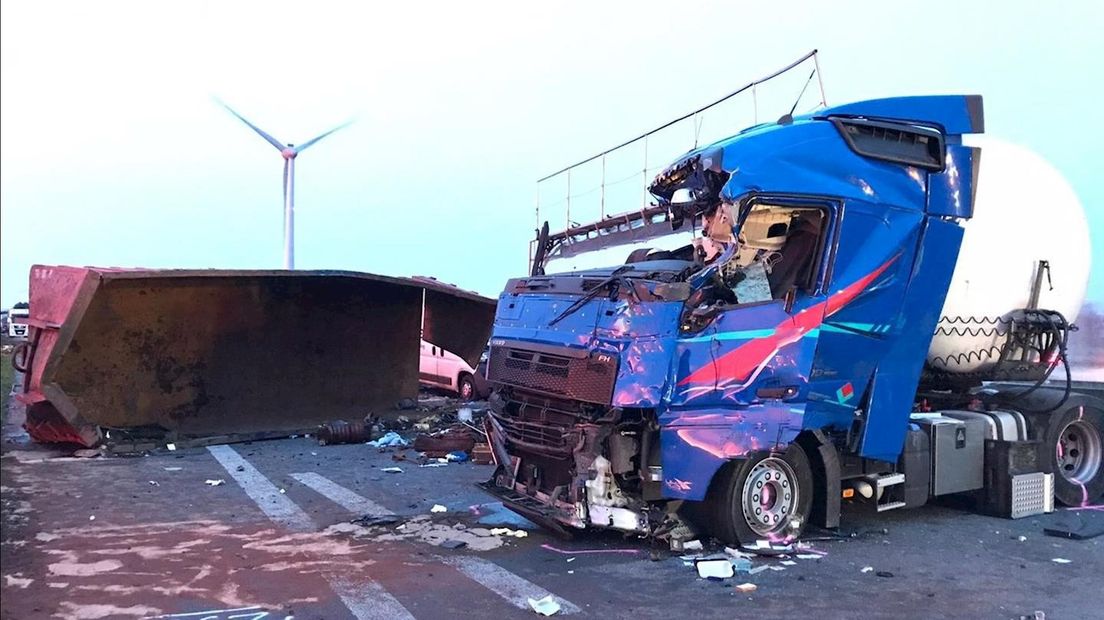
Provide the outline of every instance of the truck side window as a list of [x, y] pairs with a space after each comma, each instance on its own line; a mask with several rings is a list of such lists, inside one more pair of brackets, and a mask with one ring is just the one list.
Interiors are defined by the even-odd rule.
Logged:
[[739, 263], [746, 266], [754, 262], [762, 262], [766, 267], [771, 297], [775, 299], [783, 299], [791, 289], [814, 292], [824, 249], [829, 217], [826, 209], [815, 207], [801, 207], [765, 204], [755, 204], [743, 223], [740, 235], [741, 249]]

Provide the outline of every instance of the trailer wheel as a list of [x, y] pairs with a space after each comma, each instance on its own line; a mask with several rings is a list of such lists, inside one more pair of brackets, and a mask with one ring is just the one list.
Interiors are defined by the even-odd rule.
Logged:
[[782, 454], [757, 454], [745, 459], [732, 462], [721, 471], [710, 495], [712, 528], [714, 536], [729, 544], [750, 543], [758, 540], [797, 537], [808, 521], [813, 497], [813, 475], [808, 459], [802, 448], [794, 443]]
[[1104, 411], [1092, 406], [1092, 402], [1071, 406], [1061, 411], [1049, 414], [1043, 438], [1040, 457], [1049, 460], [1055, 474], [1055, 498], [1069, 507], [1090, 504], [1104, 493]]

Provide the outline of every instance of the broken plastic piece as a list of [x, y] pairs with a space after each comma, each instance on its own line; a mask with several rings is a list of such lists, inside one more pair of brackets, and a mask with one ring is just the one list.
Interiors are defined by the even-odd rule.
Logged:
[[874, 571], [874, 568], [871, 566], [866, 566], [861, 569], [862, 574], [863, 573], [869, 573]]
[[390, 431], [374, 441], [367, 442], [367, 445], [379, 448], [388, 447], [405, 447], [409, 445], [409, 443], [394, 431]]
[[706, 560], [699, 560], [694, 563], [700, 578], [709, 578], [711, 577], [725, 579], [733, 577], [735, 573], [732, 563], [726, 559], [710, 559]]
[[204, 483], [210, 486], [220, 486], [226, 483], [223, 479], [207, 479]]
[[1071, 563], [1071, 560], [1063, 558], [1054, 558], [1053, 557], [1052, 562], [1060, 564], [1067, 564]]
[[699, 551], [703, 549], [703, 546], [700, 540], [691, 540], [689, 541], [685, 541], [682, 545], [683, 549], [687, 551]]
[[384, 473], [402, 473], [402, 469], [398, 467], [388, 467], [386, 468], [382, 468], [380, 471]]
[[166, 446], [167, 450], [171, 451], [175, 451], [176, 447], [174, 443], [167, 443]]
[[748, 593], [753, 592], [757, 590], [757, 585], [750, 583], [744, 583], [736, 586], [735, 585], [735, 589], [739, 591], [744, 593]]
[[559, 612], [561, 608], [560, 604], [556, 602], [551, 594], [540, 599], [528, 598], [528, 602], [531, 608], [538, 613], [544, 616], [552, 616]]
[[442, 513], [447, 512], [447, 508], [444, 505], [436, 504], [431, 508], [431, 513]]
[[447, 454], [446, 457], [449, 462], [464, 462], [469, 460], [468, 454], [464, 451], [452, 451]]

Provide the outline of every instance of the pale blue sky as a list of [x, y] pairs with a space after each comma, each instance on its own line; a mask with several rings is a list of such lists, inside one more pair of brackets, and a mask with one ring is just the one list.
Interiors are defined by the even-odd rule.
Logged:
[[[1099, 2], [1005, 2], [993, 6], [959, 1], [841, 3], [727, 2], [690, 8], [684, 3], [387, 3], [372, 8], [360, 3], [4, 3], [1, 15], [0, 302], [6, 307], [24, 298], [31, 263], [164, 267], [277, 268], [281, 263], [281, 161], [276, 151], [211, 102], [216, 94], [282, 141], [300, 142], [354, 115], [359, 122], [307, 151], [298, 161], [297, 267], [361, 270], [392, 275], [428, 274], [494, 296], [509, 276], [523, 273], [532, 230], [535, 178], [683, 113], [818, 47], [828, 103], [886, 96], [959, 92], [984, 94], [989, 133], [1034, 149], [1065, 174], [1089, 213], [1095, 267], [1088, 296], [1104, 303], [1104, 182], [1101, 175], [1101, 106], [1104, 10]], [[733, 133], [753, 120], [747, 109], [704, 121], [708, 137]], [[781, 116], [796, 93], [790, 85], [760, 99], [761, 118]], [[655, 146], [655, 166], [692, 145]]]

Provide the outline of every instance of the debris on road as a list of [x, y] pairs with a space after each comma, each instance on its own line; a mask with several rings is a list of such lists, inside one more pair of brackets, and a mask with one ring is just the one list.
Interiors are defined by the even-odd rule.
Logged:
[[448, 453], [445, 458], [450, 462], [465, 462], [469, 460], [468, 452], [462, 451], [454, 451]]
[[704, 548], [700, 540], [690, 540], [682, 543], [682, 549], [688, 551], [700, 551]]
[[461, 452], [468, 453], [475, 447], [475, 439], [470, 429], [462, 425], [457, 425], [431, 434], [420, 434], [414, 439], [413, 448], [431, 458], [441, 458], [453, 452]]
[[556, 601], [552, 595], [548, 595], [543, 598], [539, 599], [528, 598], [528, 603], [534, 611], [544, 616], [551, 616], [557, 614], [561, 608], [560, 604]]
[[394, 524], [400, 521], [400, 518], [396, 515], [392, 514], [378, 515], [370, 514], [351, 520], [352, 523], [367, 527], [373, 526]]
[[640, 553], [640, 549], [600, 549], [578, 550], [563, 550], [549, 544], [542, 544], [540, 548], [564, 555], [600, 554], [609, 553], [614, 553], [635, 554]]
[[151, 486], [159, 486], [159, 484], [157, 481], [153, 480], [150, 480], [148, 481]]
[[1063, 558], [1054, 558], [1053, 557], [1052, 562], [1059, 564], [1070, 564], [1071, 560]]
[[390, 431], [375, 440], [367, 442], [368, 445], [378, 448], [393, 447], [405, 447], [409, 446], [409, 442], [403, 438], [397, 433], [393, 431]]
[[379, 470], [384, 473], [401, 473], [404, 471], [398, 467], [386, 467]]
[[464, 541], [449, 539], [442, 542], [439, 546], [448, 549], [458, 549], [466, 546], [468, 544]]
[[165, 448], [169, 451], [175, 451], [176, 447], [174, 443], [167, 443]]
[[93, 458], [101, 456], [101, 451], [98, 449], [80, 449], [73, 452], [72, 456], [78, 458]]
[[443, 513], [447, 512], [447, 508], [443, 505], [439, 504], [435, 504], [430, 511], [432, 513]]
[[183, 467], [164, 467], [163, 469], [166, 471], [173, 472], [178, 471], [182, 471]]
[[874, 568], [871, 566], [866, 566], [861, 569], [862, 574], [863, 573], [869, 573], [874, 571]]
[[319, 425], [316, 435], [319, 445], [324, 445], [359, 443], [372, 439], [372, 425], [374, 421], [370, 415], [361, 422], [334, 421]]
[[220, 486], [225, 484], [225, 481], [222, 479], [207, 479], [204, 484], [211, 486]]
[[726, 579], [734, 576], [735, 570], [732, 563], [727, 559], [722, 558], [720, 559], [700, 559], [694, 562], [694, 565], [700, 578], [717, 578]]
[[743, 593], [748, 593], [753, 592], [757, 590], [757, 585], [752, 583], [744, 583], [736, 586], [735, 585], [735, 589]]
[[509, 528], [501, 527], [503, 528], [494, 528], [490, 530], [493, 535], [500, 536], [506, 536], [518, 538], [523, 538], [528, 536], [528, 532], [521, 530], [513, 530]]

